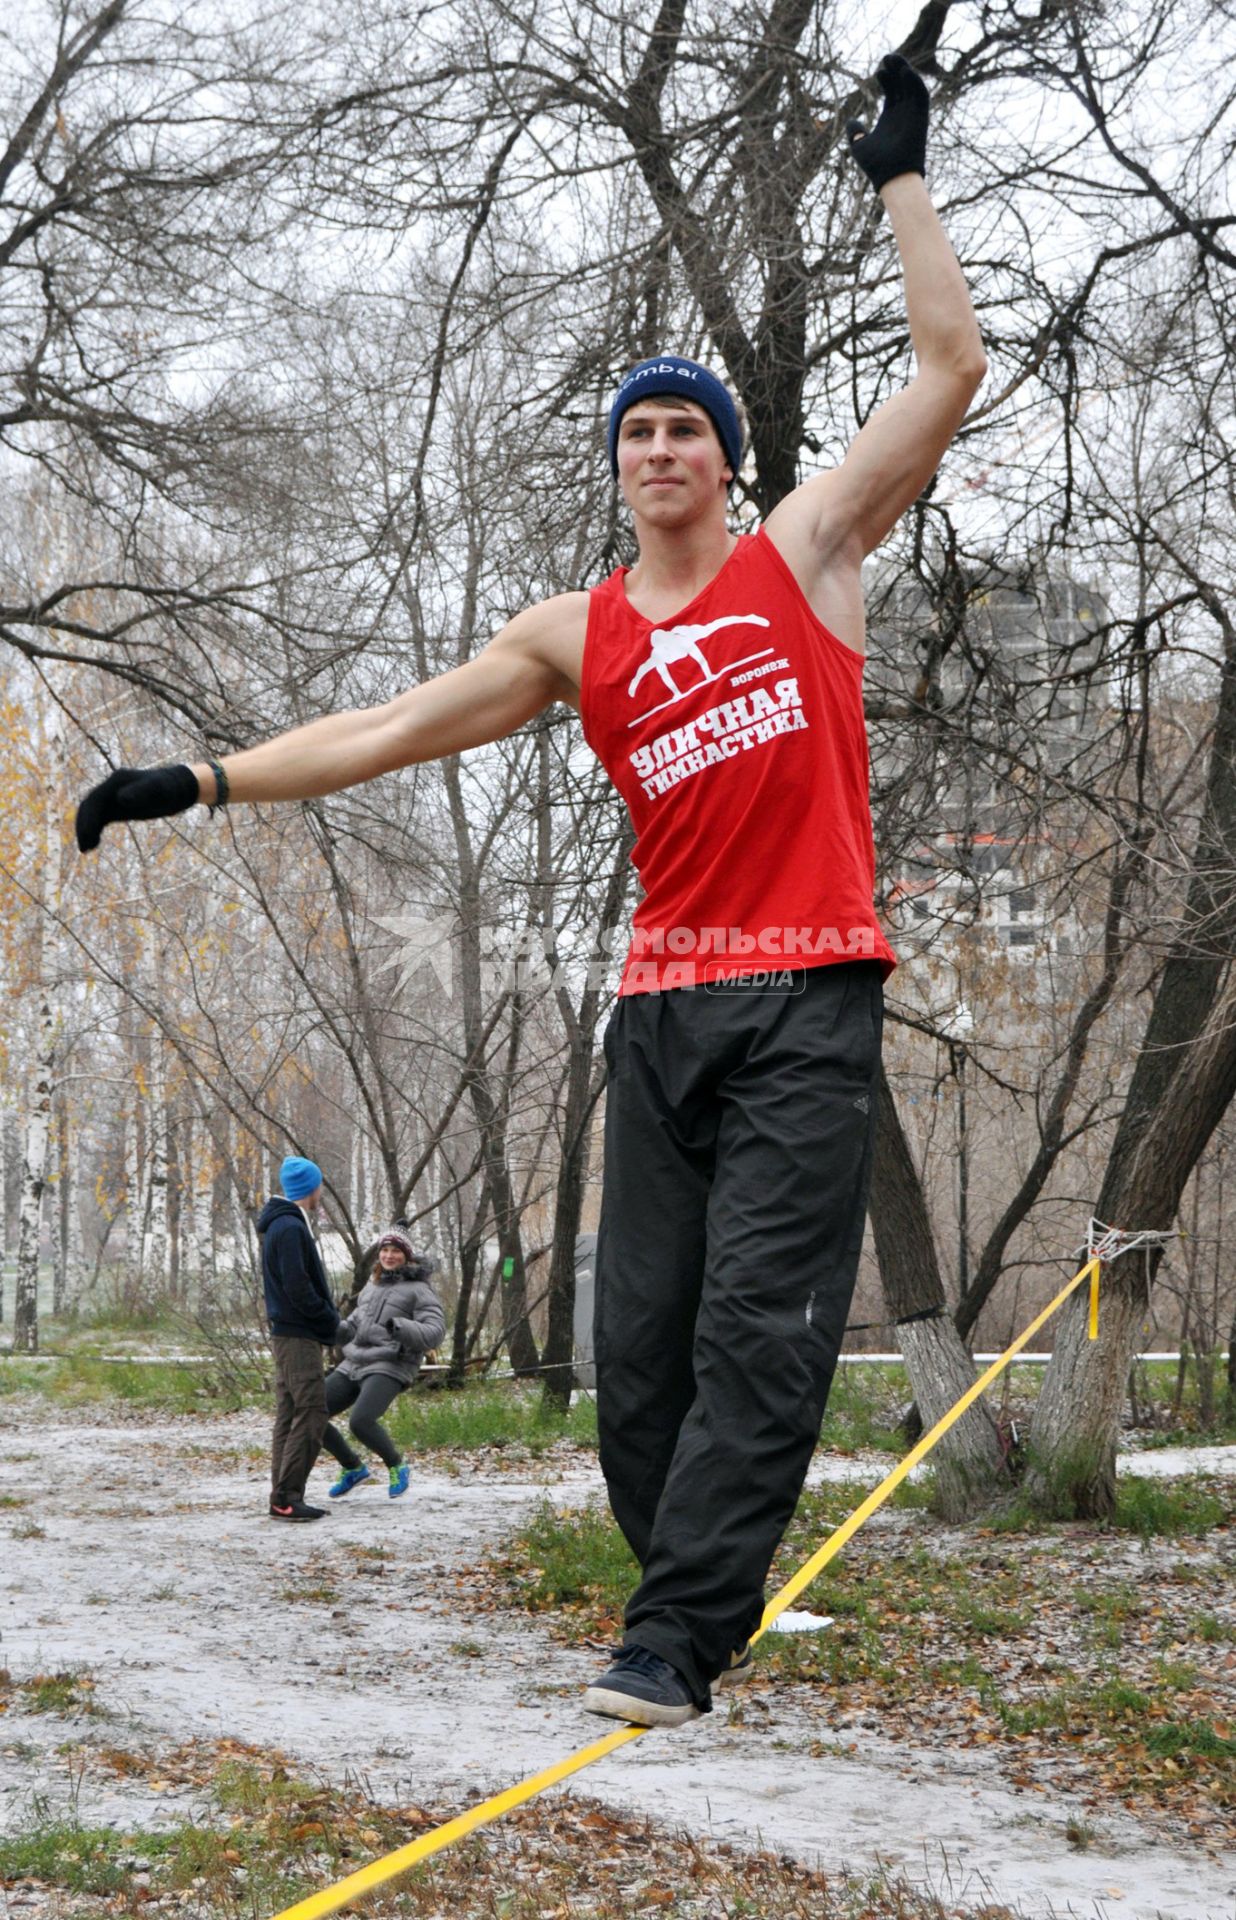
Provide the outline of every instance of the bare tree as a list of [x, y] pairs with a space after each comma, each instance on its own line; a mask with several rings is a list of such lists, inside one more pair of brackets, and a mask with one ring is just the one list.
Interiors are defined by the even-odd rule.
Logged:
[[[908, 347], [888, 234], [845, 172], [842, 135], [878, 51], [859, 12], [778, 0], [741, 12], [670, 0], [619, 15], [591, 5], [533, 20], [475, 0], [409, 39], [384, 4], [309, 26], [295, 8], [213, 38], [195, 17], [141, 21], [121, 3], [24, 41], [9, 69], [5, 260], [12, 391], [0, 414], [7, 449], [83, 512], [68, 559], [49, 577], [10, 510], [0, 633], [18, 656], [88, 662], [148, 704], [115, 727], [91, 694], [71, 704], [97, 741], [238, 744], [325, 707], [370, 702], [461, 657], [528, 598], [586, 582], [627, 548], [599, 457], [603, 397], [625, 363], [670, 339], [718, 359], [747, 405], [753, 450], [735, 493], [743, 526], [843, 447], [905, 368]], [[1200, 56], [1203, 0], [979, 12], [931, 0], [900, 49], [935, 80], [934, 181], [986, 323], [993, 378], [939, 478], [890, 539], [873, 583], [868, 703], [883, 900], [911, 962], [898, 979], [874, 1226], [888, 1315], [901, 1321], [923, 1410], [969, 1375], [965, 1340], [1006, 1312], [1011, 1288], [1046, 1285], [1089, 1210], [1162, 1215], [1221, 1106], [1222, 1006], [1230, 947], [1229, 635], [1222, 613], [1232, 562], [1230, 216], [1218, 193], [1231, 137], [1232, 90]], [[476, 1309], [493, 1293], [524, 1365], [538, 1357], [528, 1269], [549, 1257], [549, 1378], [566, 1379], [571, 1254], [599, 1074], [594, 1040], [608, 989], [573, 973], [564, 930], [618, 912], [622, 849], [556, 719], [484, 757], [213, 838], [187, 826], [210, 914], [165, 896], [179, 984], [152, 1008], [190, 1081], [212, 1083], [226, 1127], [266, 1155], [308, 1123], [338, 1138], [340, 1226], [360, 1249], [363, 1208], [425, 1203], [460, 1251], [459, 1355], [483, 1346]], [[1144, 1288], [1115, 1267], [1100, 1355], [1071, 1359], [1080, 1328], [1067, 1324], [1037, 1437], [1048, 1480], [1078, 1486], [1045, 1438], [1089, 1407], [1083, 1505], [1107, 1499], [1121, 1376]], [[393, 988], [381, 897], [454, 917], [467, 1014]], [[487, 976], [481, 943], [494, 925], [552, 951], [551, 984]], [[1206, 110], [1145, 139], [1138, 120], [1167, 77], [1208, 92]], [[964, 1499], [1002, 1463], [981, 1414], [967, 1444]], [[1150, 1169], [1141, 1149], [1160, 1111], [1178, 1115], [1167, 1164]], [[89, 935], [118, 995], [129, 987], [112, 924]], [[978, 981], [990, 1023], [959, 1043], [953, 1015]], [[1182, 746], [1181, 676], [1201, 656], [1196, 728]], [[1014, 599], [1044, 635], [1033, 656], [1009, 643]], [[1017, 974], [1011, 935], [1039, 939], [1034, 968]], [[1032, 890], [1041, 899], [1036, 934], [1010, 902]], [[999, 1193], [981, 1164], [992, 1141], [1003, 1155]], [[1084, 584], [1095, 618], [1059, 609]], [[340, 235], [360, 293], [333, 266]], [[1131, 1077], [1144, 995], [1154, 1008]]]

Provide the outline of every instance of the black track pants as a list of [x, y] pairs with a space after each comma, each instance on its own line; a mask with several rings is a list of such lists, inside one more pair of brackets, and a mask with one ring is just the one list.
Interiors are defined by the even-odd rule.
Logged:
[[620, 999], [605, 1038], [609, 1066], [602, 1215], [597, 1254], [596, 1351], [601, 1460], [615, 1517], [644, 1570], [626, 1611], [626, 1643], [649, 1647], [678, 1668], [703, 1706], [712, 1681], [759, 1623], [768, 1566], [795, 1507], [818, 1436], [851, 1300], [865, 1222], [882, 1020], [882, 976], [878, 963], [862, 961], [808, 969], [795, 980], [800, 992], [727, 986]]
[[[351, 1406], [349, 1426], [354, 1437], [378, 1455], [389, 1469], [402, 1463], [402, 1454], [379, 1421], [403, 1389], [404, 1383], [395, 1377], [376, 1373], [357, 1381], [338, 1368], [325, 1377], [326, 1410], [332, 1417]], [[344, 1468], [355, 1468], [362, 1464], [360, 1457], [333, 1425], [328, 1424], [322, 1436], [322, 1445]]]

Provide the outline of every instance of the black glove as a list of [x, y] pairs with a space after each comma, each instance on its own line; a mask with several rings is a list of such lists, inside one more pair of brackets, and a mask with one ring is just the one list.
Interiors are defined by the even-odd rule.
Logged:
[[912, 172], [924, 175], [929, 103], [927, 86], [911, 65], [901, 55], [888, 54], [882, 60], [875, 75], [886, 98], [879, 117], [870, 133], [855, 119], [846, 123], [853, 155], [877, 191], [897, 175]]
[[200, 797], [197, 779], [188, 765], [180, 764], [150, 769], [118, 769], [89, 791], [77, 810], [75, 828], [78, 849], [83, 853], [97, 848], [104, 828], [114, 822], [163, 818], [179, 813], [197, 803]]

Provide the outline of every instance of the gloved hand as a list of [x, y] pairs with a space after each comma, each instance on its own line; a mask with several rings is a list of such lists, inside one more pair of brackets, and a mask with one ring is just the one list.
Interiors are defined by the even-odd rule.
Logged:
[[421, 1355], [425, 1352], [426, 1331], [424, 1325], [412, 1317], [398, 1316], [393, 1318], [391, 1323], [398, 1336], [401, 1346], [415, 1355]]
[[75, 828], [78, 847], [82, 853], [96, 849], [105, 827], [114, 822], [170, 817], [196, 804], [200, 797], [197, 779], [188, 765], [180, 764], [148, 769], [118, 769], [89, 791], [77, 809]]
[[886, 98], [876, 125], [868, 132], [857, 119], [847, 122], [852, 154], [877, 191], [897, 175], [912, 172], [924, 175], [929, 103], [927, 86], [911, 65], [901, 55], [889, 54], [882, 59], [875, 75]]
[[355, 1321], [351, 1319], [341, 1319], [336, 1330], [335, 1344], [342, 1347], [347, 1345], [355, 1339], [357, 1330]]

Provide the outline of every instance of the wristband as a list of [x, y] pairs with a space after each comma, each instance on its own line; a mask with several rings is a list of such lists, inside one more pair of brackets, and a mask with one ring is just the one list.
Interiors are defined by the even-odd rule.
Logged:
[[209, 804], [209, 811], [212, 817], [217, 808], [226, 807], [229, 801], [229, 785], [226, 773], [218, 761], [208, 759], [207, 764], [216, 781], [216, 796], [214, 802]]

